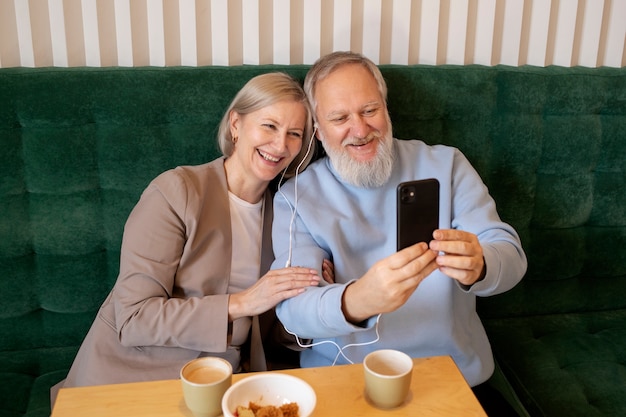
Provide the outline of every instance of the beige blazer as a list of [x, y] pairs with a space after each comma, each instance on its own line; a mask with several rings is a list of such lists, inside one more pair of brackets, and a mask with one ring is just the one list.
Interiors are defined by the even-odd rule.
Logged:
[[[64, 387], [178, 378], [181, 366], [190, 359], [205, 355], [228, 356], [229, 335], [227, 290], [230, 276], [232, 242], [229, 205], [223, 157], [204, 165], [180, 167], [161, 174], [146, 189], [127, 220], [122, 245], [119, 276], [113, 289], [104, 302], [78, 353], [65, 382]], [[272, 203], [269, 191], [265, 196], [262, 253], [259, 277], [268, 270], [273, 259], [271, 244]], [[254, 318], [251, 334], [250, 370], [265, 370], [266, 366], [258, 318]], [[263, 327], [266, 334], [270, 333], [275, 317], [272, 309]]]

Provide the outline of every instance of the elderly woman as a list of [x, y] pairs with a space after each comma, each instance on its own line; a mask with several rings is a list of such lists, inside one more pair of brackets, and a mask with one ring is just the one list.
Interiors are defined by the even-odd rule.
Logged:
[[[102, 306], [77, 356], [65, 381], [53, 388], [52, 398], [60, 385], [66, 387], [177, 378], [181, 367], [189, 360], [201, 356], [217, 356], [227, 359], [235, 370], [266, 370], [263, 342], [269, 339], [275, 323], [274, 306], [281, 301], [299, 294], [322, 279], [314, 269], [291, 267], [268, 271], [273, 258], [271, 244], [272, 194], [268, 186], [276, 177], [291, 176], [310, 162], [314, 151], [309, 106], [300, 85], [286, 74], [268, 73], [251, 79], [235, 97], [221, 121], [218, 140], [224, 156], [204, 165], [179, 167], [161, 174], [149, 184], [127, 220], [121, 250], [120, 271], [116, 284]], [[324, 279], [332, 280], [332, 266], [325, 261]]]

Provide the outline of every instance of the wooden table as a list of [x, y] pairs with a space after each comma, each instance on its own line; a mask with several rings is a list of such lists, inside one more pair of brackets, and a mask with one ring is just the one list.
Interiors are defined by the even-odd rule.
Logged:
[[[346, 365], [327, 367], [294, 369], [275, 371], [294, 375], [308, 382], [316, 391], [317, 403], [314, 415], [318, 417], [348, 416], [352, 417], [363, 416], [418, 416], [422, 417], [437, 416], [487, 416], [452, 359], [447, 356], [414, 359], [411, 390], [406, 403], [401, 407], [391, 410], [380, 410], [371, 405], [364, 397], [364, 380], [362, 364]], [[184, 402], [180, 380], [156, 381], [60, 389], [51, 417], [99, 416], [114, 417], [160, 417], [192, 416]], [[251, 374], [234, 374], [233, 383], [239, 380]]]

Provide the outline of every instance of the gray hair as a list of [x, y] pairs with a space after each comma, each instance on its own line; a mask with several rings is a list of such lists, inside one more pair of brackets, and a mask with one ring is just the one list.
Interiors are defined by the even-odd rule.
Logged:
[[307, 74], [304, 83], [304, 90], [308, 98], [313, 113], [313, 117], [316, 121], [316, 113], [317, 102], [315, 98], [315, 89], [318, 82], [326, 77], [343, 65], [353, 64], [357, 64], [362, 66], [370, 72], [376, 81], [378, 90], [386, 105], [387, 99], [387, 86], [380, 70], [370, 59], [360, 54], [348, 51], [337, 51], [324, 56], [318, 59], [310, 69]]
[[[303, 134], [303, 140], [301, 149], [288, 168], [285, 177], [293, 176], [298, 165], [302, 163], [300, 170], [304, 169], [311, 161], [315, 152], [316, 145], [312, 135], [312, 126], [311, 111], [305, 94], [299, 83], [286, 73], [278, 72], [260, 74], [248, 81], [235, 96], [225, 113], [219, 125], [218, 136], [218, 143], [223, 156], [230, 157], [234, 150], [234, 143], [230, 128], [230, 115], [234, 111], [241, 115], [245, 115], [282, 101], [291, 101], [302, 103], [306, 112], [306, 121]], [[302, 161], [306, 154], [306, 161]]]

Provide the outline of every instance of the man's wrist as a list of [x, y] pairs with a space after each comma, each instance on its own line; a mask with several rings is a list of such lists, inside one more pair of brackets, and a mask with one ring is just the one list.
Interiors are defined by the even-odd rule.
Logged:
[[355, 296], [355, 290], [358, 290], [358, 283], [355, 281], [346, 285], [342, 295], [342, 311], [346, 320], [354, 325], [361, 326], [365, 320], [366, 320], [372, 315], [368, 315], [366, 311], [361, 311], [364, 304], [356, 294]]

